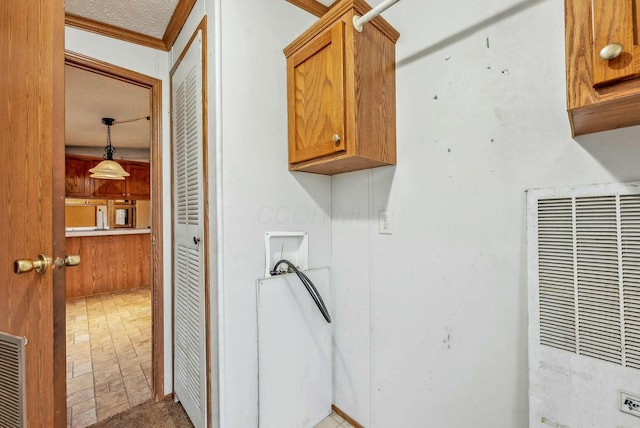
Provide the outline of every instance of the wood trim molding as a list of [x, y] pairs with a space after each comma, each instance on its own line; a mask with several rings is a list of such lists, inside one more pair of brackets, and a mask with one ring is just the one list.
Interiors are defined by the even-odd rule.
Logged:
[[65, 25], [109, 37], [165, 51], [169, 51], [162, 40], [146, 35], [119, 27], [71, 14], [65, 14]]
[[[317, 21], [296, 39], [282, 50], [287, 58], [294, 52], [307, 43], [318, 34], [331, 26], [342, 16], [351, 10], [362, 16], [372, 8], [363, 0], [341, 0], [333, 5], [322, 18]], [[374, 25], [394, 43], [396, 43], [400, 35], [398, 31], [381, 16], [377, 16], [368, 23]]]
[[180, 0], [165, 31], [163, 38], [163, 43], [167, 50], [171, 49], [184, 25], [197, 0]]
[[364, 428], [364, 426], [360, 424], [335, 405], [332, 404], [332, 409], [333, 411], [344, 419], [355, 428]]
[[301, 8], [306, 11], [318, 17], [322, 17], [329, 9], [329, 7], [324, 5], [319, 2], [315, 0], [285, 0], [290, 3]]
[[148, 47], [165, 51], [169, 51], [175, 42], [197, 0], [179, 0], [179, 1], [168, 24], [162, 39], [157, 38], [141, 33], [125, 29], [120, 27], [72, 14], [65, 14], [65, 25], [105, 36]]
[[[208, 249], [216, 247], [210, 243], [217, 241], [211, 239], [210, 227], [211, 219], [209, 212], [210, 201], [209, 200], [209, 182], [208, 131], [208, 68], [207, 21], [206, 14], [196, 30], [196, 34], [199, 28], [202, 32], [202, 73], [203, 77], [202, 88], [203, 140], [203, 160], [204, 204], [204, 240]], [[210, 250], [207, 250], [205, 261], [205, 303], [206, 367], [207, 373], [206, 377], [207, 393], [207, 426], [213, 426], [212, 391], [211, 336], [215, 330], [215, 343], [217, 343], [217, 321], [215, 328], [212, 326], [211, 313], [211, 279]], [[216, 369], [216, 380], [219, 376]], [[214, 231], [216, 223], [214, 220]]]
[[162, 148], [162, 82], [158, 80], [152, 90], [152, 112], [153, 116], [152, 129], [151, 173], [152, 235], [152, 265], [154, 269], [152, 275], [153, 286], [152, 304], [153, 318], [152, 344], [153, 348], [152, 353], [153, 357], [152, 370], [154, 400], [162, 400], [164, 392], [164, 375], [165, 371], [164, 362], [164, 294], [163, 289], [164, 285], [163, 266], [163, 207], [162, 203], [163, 195], [163, 188], [162, 184], [163, 178], [162, 158], [161, 154]]
[[151, 233], [152, 281], [152, 355], [153, 390], [154, 399], [159, 400], [164, 399], [164, 330], [163, 259], [163, 255], [162, 176], [162, 159], [161, 155], [162, 145], [162, 102], [162, 81], [158, 79], [75, 53], [65, 50], [65, 63], [86, 70], [145, 87], [151, 89], [151, 111], [152, 125], [151, 148], [151, 185], [152, 219]]
[[[42, 144], [51, 148], [52, 164], [53, 171], [64, 171], [65, 99], [64, 76], [64, 60], [60, 55], [64, 50], [64, 27], [63, 23], [64, 5], [58, 1], [52, 1], [44, 9], [51, 8], [49, 34], [51, 45], [47, 46], [49, 59], [38, 65], [46, 67], [46, 61], [51, 68], [51, 82], [41, 82], [43, 89], [52, 88], [51, 98], [46, 97], [45, 90], [39, 94], [40, 101], [51, 102], [49, 106], [45, 105], [43, 113], [50, 107], [51, 145]], [[55, 269], [52, 282], [53, 362], [53, 415], [55, 427], [64, 427], [67, 421], [66, 378], [66, 290], [65, 269]], [[52, 255], [65, 254], [64, 221], [64, 199], [65, 183], [64, 173], [54, 172], [52, 176], [52, 211], [53, 244]], [[37, 396], [41, 397], [47, 394], [48, 388], [44, 385], [40, 385]], [[5, 84], [14, 82], [9, 76], [4, 76]], [[30, 30], [38, 32], [37, 28], [30, 22]], [[40, 50], [39, 54], [46, 60], [47, 55], [43, 55], [46, 51]], [[15, 76], [16, 79], [22, 80], [24, 76]], [[5, 295], [4, 299], [12, 300], [9, 296]], [[19, 117], [14, 117], [12, 112], [11, 116], [15, 121]], [[32, 125], [36, 118], [31, 117]], [[15, 43], [9, 45], [16, 49]], [[9, 35], [16, 34], [12, 30]], [[21, 117], [17, 123], [23, 122]], [[38, 385], [42, 379], [34, 383]]]

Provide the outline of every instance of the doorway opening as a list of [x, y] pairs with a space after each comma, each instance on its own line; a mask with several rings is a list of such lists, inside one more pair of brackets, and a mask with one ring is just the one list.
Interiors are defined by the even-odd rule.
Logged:
[[[83, 256], [80, 271], [67, 270], [66, 302], [55, 302], [67, 307], [67, 402], [69, 426], [86, 426], [148, 400], [164, 398], [162, 214], [161, 147], [161, 80], [67, 51], [65, 55], [66, 81], [72, 74], [85, 85], [78, 95], [96, 105], [93, 116], [84, 119], [100, 124], [92, 137], [90, 126], [79, 124], [78, 128], [85, 126], [86, 141], [79, 145], [80, 133], [72, 135], [67, 124], [65, 142], [76, 140], [66, 148], [67, 158], [66, 248], [68, 254], [79, 253]], [[130, 174], [126, 181], [89, 179], [86, 165], [98, 162], [102, 155], [108, 132], [113, 133], [113, 145], [119, 152], [113, 156]], [[116, 100], [109, 101], [111, 94], [97, 93], [94, 82], [106, 82], [119, 87], [125, 86], [142, 99], [143, 111], [133, 117], [125, 117], [131, 110], [118, 110]], [[115, 119], [114, 130], [108, 130], [100, 122], [103, 116]], [[83, 120], [81, 112], [71, 113], [67, 105], [66, 121]], [[67, 96], [67, 102], [75, 98]]]

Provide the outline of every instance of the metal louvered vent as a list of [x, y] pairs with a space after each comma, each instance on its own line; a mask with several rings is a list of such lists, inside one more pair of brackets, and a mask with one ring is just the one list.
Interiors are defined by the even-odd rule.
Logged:
[[578, 311], [578, 321], [579, 353], [619, 364], [622, 364], [619, 282], [618, 259], [618, 241], [616, 200], [614, 196], [587, 198], [576, 198], [575, 204], [576, 214], [576, 240]]
[[609, 195], [598, 196], [539, 199], [537, 205], [538, 296], [539, 304], [540, 344], [549, 346], [640, 370], [640, 194]]
[[620, 197], [620, 211], [621, 233], [623, 282], [622, 282], [624, 309], [624, 340], [626, 352], [626, 365], [640, 370], [640, 195], [625, 195]]
[[13, 336], [5, 333], [0, 333], [0, 427], [26, 427], [25, 385], [24, 366], [24, 347], [26, 343], [26, 338]]
[[538, 212], [539, 278], [540, 300], [540, 339], [543, 344], [575, 352], [576, 348], [575, 303], [574, 278], [572, 200], [567, 198], [539, 201]]
[[183, 82], [181, 82], [176, 91], [174, 104], [176, 109], [175, 114], [174, 136], [175, 140], [175, 183], [177, 218], [179, 224], [190, 224], [195, 225], [199, 224], [199, 206], [200, 202], [198, 197], [200, 184], [198, 180], [199, 176], [199, 159], [200, 141], [198, 132], [201, 125], [198, 120], [198, 100], [196, 96], [197, 86], [198, 68], [194, 65]]
[[198, 364], [200, 360], [192, 357], [200, 354], [199, 345], [203, 339], [200, 335], [201, 331], [198, 315], [202, 312], [199, 289], [200, 285], [200, 255], [198, 251], [179, 244], [176, 254], [176, 267], [175, 312], [184, 315], [175, 317], [175, 375], [186, 390], [190, 397], [198, 407], [200, 403], [201, 375], [205, 369]]

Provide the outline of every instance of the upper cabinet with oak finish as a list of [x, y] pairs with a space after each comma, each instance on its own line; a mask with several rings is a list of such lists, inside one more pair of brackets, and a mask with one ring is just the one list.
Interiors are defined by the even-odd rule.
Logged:
[[150, 200], [150, 167], [149, 163], [121, 160], [117, 160], [130, 175], [123, 180], [107, 180], [90, 178], [89, 169], [98, 164], [103, 159], [77, 155], [66, 155], [65, 160], [66, 197], [79, 198], [92, 198], [146, 200]]
[[283, 50], [287, 59], [289, 159], [289, 169], [329, 175], [387, 165], [396, 165], [395, 73], [395, 44], [400, 34], [381, 17], [373, 18], [359, 33], [353, 26], [353, 15], [364, 15], [371, 7], [361, 0], [342, 0], [334, 6], [310, 28]]
[[573, 134], [578, 135], [640, 124], [640, 46], [638, 33], [640, 29], [640, 0], [565, 0], [565, 24], [567, 79], [567, 105]]
[[122, 166], [130, 175], [123, 180], [113, 180], [95, 179], [95, 188], [94, 197], [139, 200], [150, 200], [150, 167], [148, 163], [120, 160], [119, 162]]
[[93, 180], [89, 176], [88, 170], [96, 164], [93, 159], [81, 157], [67, 156], [65, 160], [66, 196], [80, 198], [91, 197], [93, 194]]

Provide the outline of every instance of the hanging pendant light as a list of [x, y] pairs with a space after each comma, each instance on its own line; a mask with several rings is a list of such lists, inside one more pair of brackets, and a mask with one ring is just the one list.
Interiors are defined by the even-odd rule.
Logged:
[[120, 164], [113, 160], [113, 155], [116, 150], [111, 143], [111, 133], [110, 129], [116, 120], [112, 118], [102, 118], [102, 123], [107, 126], [107, 145], [105, 148], [104, 160], [88, 171], [92, 173], [89, 177], [100, 179], [120, 180], [124, 180], [126, 176], [131, 175], [124, 170]]

